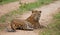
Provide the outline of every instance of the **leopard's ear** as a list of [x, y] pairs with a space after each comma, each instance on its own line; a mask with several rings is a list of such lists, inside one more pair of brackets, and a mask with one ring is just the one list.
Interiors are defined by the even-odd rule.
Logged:
[[34, 10], [32, 10], [32, 13], [34, 13]]
[[32, 14], [33, 13], [37, 12], [37, 10], [32, 10]]

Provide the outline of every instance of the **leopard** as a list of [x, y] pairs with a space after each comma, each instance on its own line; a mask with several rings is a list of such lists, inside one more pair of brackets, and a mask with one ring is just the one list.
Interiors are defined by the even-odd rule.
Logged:
[[40, 25], [39, 20], [41, 15], [41, 11], [36, 10], [32, 10], [32, 14], [26, 19], [25, 20], [19, 19], [13, 19], [10, 24], [10, 26], [11, 27], [7, 28], [8, 32], [14, 32], [18, 29], [23, 30], [32, 30], [40, 28]]
[[26, 19], [26, 21], [30, 22], [33, 26], [34, 29], [41, 28], [39, 21], [40, 20], [41, 12], [42, 11], [32, 10], [32, 12], [31, 16]]

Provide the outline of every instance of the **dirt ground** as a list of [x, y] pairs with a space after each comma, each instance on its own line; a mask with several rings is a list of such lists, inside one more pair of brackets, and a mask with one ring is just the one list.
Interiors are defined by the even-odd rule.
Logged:
[[[41, 10], [42, 12], [40, 19], [40, 22], [39, 20], [40, 24], [41, 24], [45, 26], [47, 26], [52, 19], [53, 17], [52, 16], [60, 10], [60, 1], [57, 1], [48, 5], [43, 6], [39, 8], [36, 8], [36, 10]], [[36, 31], [38, 30], [33, 31], [29, 31], [17, 30], [17, 32], [8, 32], [4, 31], [0, 32], [0, 35], [38, 35], [38, 32], [41, 30]], [[25, 19], [32, 14], [30, 13], [32, 12], [27, 12], [29, 13], [26, 13], [20, 16], [23, 16], [20, 18], [24, 19], [23, 18]]]
[[10, 12], [19, 8], [19, 2], [15, 2], [11, 3], [2, 5], [0, 5], [0, 17], [5, 14]]

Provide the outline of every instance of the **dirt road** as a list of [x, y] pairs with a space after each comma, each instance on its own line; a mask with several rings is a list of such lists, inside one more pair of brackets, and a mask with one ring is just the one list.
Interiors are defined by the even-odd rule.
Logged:
[[19, 8], [19, 2], [12, 2], [14, 3], [3, 4], [5, 5], [0, 5], [0, 16], [4, 15], [5, 14], [10, 12]]
[[37, 32], [31, 31], [29, 31], [17, 30], [17, 32], [4, 32], [4, 30], [2, 34], [2, 31], [0, 35], [38, 35]]
[[[47, 26], [52, 19], [52, 16], [53, 14], [58, 12], [58, 9], [60, 9], [60, 1], [57, 1], [55, 2], [45, 6], [39, 7], [41, 8], [36, 8], [37, 10], [41, 10], [42, 12], [40, 22], [41, 24]], [[22, 31], [20, 30], [16, 32], [4, 32], [6, 31], [0, 32], [0, 35], [38, 35], [38, 32], [36, 31], [37, 32], [33, 31]], [[23, 13], [22, 18], [27, 18], [30, 14], [31, 16], [31, 12], [25, 14], [24, 15]]]

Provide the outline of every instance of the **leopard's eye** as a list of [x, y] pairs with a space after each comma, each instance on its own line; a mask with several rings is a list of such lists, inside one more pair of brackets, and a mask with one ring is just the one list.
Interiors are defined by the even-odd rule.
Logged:
[[38, 11], [41, 13], [43, 11]]

